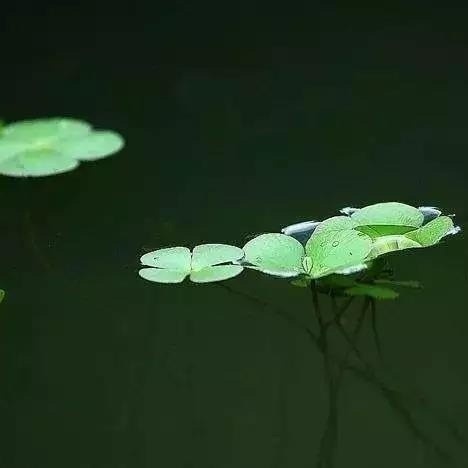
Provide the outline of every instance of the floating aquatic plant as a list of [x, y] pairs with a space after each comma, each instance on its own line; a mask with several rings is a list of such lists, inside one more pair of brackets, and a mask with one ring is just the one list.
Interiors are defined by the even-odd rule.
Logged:
[[[286, 226], [278, 233], [264, 233], [249, 240], [242, 248], [213, 244], [195, 247], [192, 255], [187, 247], [178, 247], [158, 250], [145, 255], [140, 259], [143, 264], [151, 267], [140, 270], [140, 276], [155, 282], [168, 283], [181, 282], [188, 274], [194, 282], [211, 282], [224, 280], [238, 275], [246, 268], [276, 277], [292, 279], [292, 285], [309, 287], [313, 281], [319, 289], [333, 290], [334, 294], [353, 296], [366, 296], [376, 299], [393, 299], [399, 295], [389, 286], [415, 286], [410, 282], [394, 281], [383, 274], [380, 258], [386, 254], [411, 248], [422, 248], [436, 245], [445, 237], [459, 232], [460, 228], [454, 225], [452, 215], [446, 216], [436, 207], [415, 207], [397, 202], [376, 203], [362, 208], [344, 208], [340, 210], [341, 214], [321, 221], [312, 220]], [[208, 252], [211, 256], [210, 262], [203, 264], [203, 269], [196, 265]], [[221, 256], [217, 258], [215, 252], [219, 252]], [[342, 278], [339, 285], [336, 278]]]
[[[185, 246], [157, 250], [141, 257], [142, 264], [151, 267], [141, 269], [139, 275], [154, 282], [170, 283], [181, 282], [187, 275], [194, 282], [216, 282], [236, 276], [245, 269], [288, 280], [291, 284], [309, 289], [312, 295], [312, 303], [317, 325], [316, 329], [300, 322], [290, 313], [258, 298], [221, 284], [224, 289], [268, 308], [291, 323], [303, 329], [323, 357], [328, 391], [328, 415], [320, 443], [316, 466], [334, 466], [333, 462], [338, 430], [338, 399], [344, 373], [349, 372], [378, 391], [423, 447], [435, 451], [442, 458], [446, 459], [451, 456], [418, 426], [411, 411], [425, 410], [439, 422], [442, 417], [423, 399], [415, 398], [387, 383], [381, 372], [376, 372], [364, 353], [358, 348], [358, 342], [365, 320], [369, 318], [378, 358], [383, 359], [382, 349], [377, 326], [376, 300], [394, 300], [399, 294], [396, 288], [421, 288], [417, 281], [396, 281], [387, 262], [388, 254], [412, 248], [423, 248], [435, 245], [447, 236], [461, 231], [453, 222], [452, 215], [447, 216], [435, 207], [415, 207], [395, 202], [370, 205], [362, 208], [343, 208], [340, 214], [321, 221], [311, 220], [289, 225], [277, 232], [266, 233], [253, 237], [241, 248], [214, 244], [194, 247], [192, 254]], [[358, 313], [345, 315], [352, 304], [359, 300], [363, 303]], [[331, 305], [327, 312], [322, 305], [322, 298]], [[338, 346], [333, 346], [337, 338], [345, 341]], [[456, 433], [455, 441], [460, 442], [460, 436]], [[337, 332], [330, 336], [331, 328]], [[448, 430], [454, 433], [449, 422]]]
[[28, 120], [11, 123], [0, 127], [0, 174], [15, 177], [38, 177], [59, 174], [76, 169], [81, 161], [92, 161], [104, 158], [118, 152], [124, 145], [124, 140], [117, 132], [106, 130], [94, 130], [89, 123], [80, 120], [68, 118], [45, 118], [34, 120]]
[[223, 244], [203, 244], [195, 247], [191, 253], [187, 247], [177, 247], [161, 249], [143, 255], [139, 261], [147, 267], [139, 270], [139, 275], [146, 280], [163, 283], [180, 283], [189, 275], [192, 282], [201, 283], [219, 281], [234, 277], [242, 272], [244, 267], [230, 263], [243, 257], [244, 253], [240, 248]]

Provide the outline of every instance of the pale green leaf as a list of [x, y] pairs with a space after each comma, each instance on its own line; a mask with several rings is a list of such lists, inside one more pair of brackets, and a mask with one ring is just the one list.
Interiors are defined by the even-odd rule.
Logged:
[[11, 141], [14, 140], [26, 143], [41, 144], [49, 144], [59, 139], [68, 138], [86, 135], [91, 130], [91, 126], [87, 123], [81, 120], [66, 118], [44, 118], [46, 119], [27, 120], [9, 124], [4, 127], [2, 133], [2, 137], [6, 138]]
[[238, 275], [243, 271], [243, 267], [239, 265], [217, 265], [213, 266], [208, 266], [200, 270], [194, 271], [191, 272], [190, 277], [191, 281], [198, 283], [214, 282], [229, 279]]
[[351, 218], [361, 226], [367, 225], [370, 226], [380, 226], [384, 225], [389, 226], [404, 226], [412, 228], [417, 228], [421, 226], [424, 220], [424, 214], [416, 208], [399, 202], [387, 202], [385, 203], [379, 203], [367, 206], [356, 211], [351, 214]]
[[287, 277], [296, 276], [303, 272], [302, 263], [304, 255], [304, 248], [299, 241], [287, 235], [276, 233], [267, 233], [256, 237], [248, 242], [243, 248], [245, 255], [244, 261], [249, 263], [264, 273], [278, 276]]
[[236, 261], [244, 257], [244, 250], [234, 246], [223, 244], [204, 244], [196, 246], [193, 250], [191, 267], [193, 271], [202, 269], [208, 266], [217, 265], [223, 263]]
[[0, 135], [0, 165], [4, 161], [15, 156], [28, 149], [29, 149], [29, 145], [20, 142], [14, 141], [8, 141], [4, 139], [3, 140]]
[[0, 174], [17, 177], [34, 177], [55, 175], [70, 171], [79, 166], [79, 160], [94, 160], [108, 156], [120, 150], [124, 144], [123, 138], [117, 133], [110, 131], [93, 131], [89, 124], [80, 120], [64, 118], [47, 118], [45, 119], [29, 120], [12, 123], [4, 127], [0, 135]]
[[139, 275], [143, 278], [149, 281], [161, 283], [181, 283], [190, 272], [174, 269], [148, 268], [144, 268], [139, 270]]
[[118, 133], [111, 131], [94, 131], [86, 135], [63, 139], [54, 143], [54, 149], [71, 158], [86, 161], [90, 161], [100, 159], [111, 155], [119, 151], [124, 145], [124, 140]]
[[333, 273], [337, 270], [362, 264], [364, 260], [370, 252], [372, 245], [372, 240], [366, 235], [352, 229], [340, 231], [330, 231], [316, 234], [314, 233], [307, 243], [306, 248], [307, 255], [312, 259], [312, 267], [311, 276], [316, 278]]
[[407, 234], [406, 237], [418, 243], [424, 247], [430, 246], [436, 244], [454, 229], [454, 225], [452, 219], [447, 216], [441, 216], [434, 219], [418, 229]]
[[185, 247], [174, 247], [170, 248], [165, 248], [146, 253], [140, 258], [141, 264], [162, 269], [169, 269], [178, 270], [187, 274], [191, 271], [191, 254], [189, 249]]
[[403, 250], [413, 248], [422, 248], [421, 244], [411, 239], [404, 235], [395, 235], [393, 236], [383, 236], [378, 238], [374, 240], [371, 251], [369, 255], [369, 260], [391, 252]]
[[24, 151], [8, 159], [4, 159], [0, 164], [0, 174], [16, 177], [26, 177], [30, 176], [35, 177], [54, 175], [70, 171], [77, 167], [78, 162], [63, 156], [54, 150], [48, 149], [37, 149]]
[[324, 232], [339, 231], [347, 230], [357, 227], [358, 223], [348, 216], [335, 216], [322, 221], [315, 229], [312, 235], [316, 235]]

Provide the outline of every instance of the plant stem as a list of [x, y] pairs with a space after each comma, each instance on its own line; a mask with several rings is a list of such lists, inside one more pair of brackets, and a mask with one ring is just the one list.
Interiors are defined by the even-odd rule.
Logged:
[[370, 299], [371, 317], [371, 322], [374, 340], [374, 341], [376, 348], [378, 357], [381, 362], [383, 362], [383, 357], [380, 337], [379, 336], [377, 324], [376, 301], [374, 298]]

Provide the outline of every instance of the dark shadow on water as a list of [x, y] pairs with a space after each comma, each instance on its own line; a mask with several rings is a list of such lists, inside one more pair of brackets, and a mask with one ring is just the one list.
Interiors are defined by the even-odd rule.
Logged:
[[[310, 286], [312, 307], [316, 320], [316, 330], [312, 330], [308, 325], [300, 323], [291, 313], [276, 307], [266, 301], [222, 283], [216, 283], [215, 286], [222, 288], [230, 293], [240, 296], [262, 308], [274, 313], [295, 327], [306, 333], [313, 345], [322, 356], [325, 381], [328, 388], [328, 404], [327, 417], [320, 441], [315, 464], [315, 468], [336, 468], [335, 456], [338, 446], [340, 390], [346, 378], [352, 376], [377, 392], [398, 418], [402, 426], [414, 440], [420, 443], [425, 448], [422, 456], [437, 460], [445, 466], [463, 467], [468, 465], [468, 439], [451, 419], [440, 409], [435, 407], [421, 391], [410, 391], [411, 385], [395, 385], [392, 381], [392, 370], [383, 363], [382, 346], [378, 333], [376, 299], [364, 297], [355, 320], [346, 318], [355, 302], [354, 297], [338, 300], [332, 295], [320, 295], [312, 281]], [[376, 348], [377, 363], [373, 364], [359, 349], [359, 339], [366, 320], [370, 323], [370, 328]], [[425, 427], [430, 425], [418, 422], [417, 412], [423, 412], [443, 435], [442, 439], [450, 443], [441, 442], [440, 435], [432, 433]], [[342, 340], [341, 346], [330, 338], [330, 333], [333, 329], [338, 332]], [[328, 313], [331, 318], [325, 319], [323, 299], [329, 299]]]

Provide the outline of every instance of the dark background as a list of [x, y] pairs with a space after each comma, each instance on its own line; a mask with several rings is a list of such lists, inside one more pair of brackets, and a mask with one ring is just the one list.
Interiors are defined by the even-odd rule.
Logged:
[[[215, 4], [175, 1], [163, 5], [152, 2], [130, 3], [125, 8], [109, 3], [65, 5], [49, 3], [6, 5], [1, 15], [0, 116], [7, 121], [48, 116], [73, 116], [122, 133], [128, 143], [120, 154], [57, 177], [22, 180], [1, 176], [0, 286], [8, 292], [0, 308], [0, 468], [147, 468], [299, 468], [315, 466], [327, 414], [327, 394], [322, 359], [303, 331], [268, 310], [213, 285], [164, 286], [146, 282], [137, 275], [140, 254], [163, 246], [221, 242], [243, 245], [246, 235], [274, 230], [296, 221], [330, 216], [343, 206], [395, 200], [417, 205], [434, 204], [466, 221], [468, 132], [468, 45], [466, 8], [344, 8], [286, 3], [276, 6], [238, 2]], [[463, 234], [436, 248], [398, 256], [393, 262], [399, 278], [422, 280], [425, 290], [407, 293], [379, 308], [379, 327], [392, 382], [398, 389], [415, 388], [468, 434], [468, 317], [466, 313], [467, 251]], [[427, 410], [417, 414], [419, 428], [451, 454], [444, 461], [429, 449], [376, 389], [347, 374], [338, 403], [339, 428], [334, 467], [468, 467], [468, 445], [457, 443]], [[247, 272], [228, 285], [281, 306], [303, 323], [314, 323], [308, 294], [281, 281]], [[361, 349], [373, 356], [370, 330], [366, 330]]]

